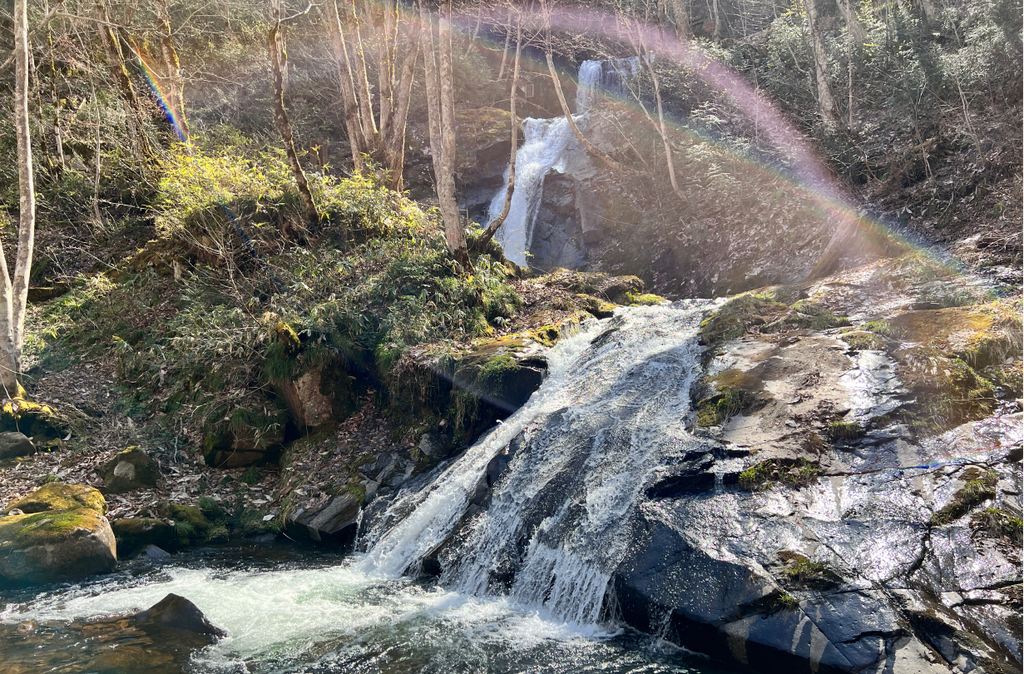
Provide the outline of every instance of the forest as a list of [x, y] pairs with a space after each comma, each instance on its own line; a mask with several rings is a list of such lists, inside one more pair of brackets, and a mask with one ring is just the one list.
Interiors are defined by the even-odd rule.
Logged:
[[[0, 663], [19, 672], [250, 671], [642, 671], [1021, 672], [1021, 524], [1024, 51], [1020, 0], [5, 0], [0, 7], [0, 285]], [[153, 605], [168, 592], [184, 595], [189, 607]], [[268, 591], [278, 609], [249, 624]], [[74, 657], [61, 644], [86, 644]]]

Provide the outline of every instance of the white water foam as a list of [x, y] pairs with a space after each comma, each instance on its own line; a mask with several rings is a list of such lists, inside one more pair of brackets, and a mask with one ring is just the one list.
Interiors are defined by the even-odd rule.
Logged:
[[[572, 130], [564, 116], [548, 119], [527, 118], [523, 121], [524, 145], [517, 150], [516, 183], [507, 218], [495, 237], [502, 245], [506, 256], [519, 265], [526, 266], [534, 222], [541, 202], [544, 177], [550, 172], [564, 173], [567, 148], [576, 143]], [[576, 101], [577, 113], [574, 117], [578, 125], [584, 124], [586, 113], [592, 104], [596, 90], [601, 80], [602, 67], [600, 61], [585, 61], [580, 67]], [[495, 195], [489, 207], [487, 222], [493, 221], [503, 210], [509, 175], [507, 166], [502, 186]]]

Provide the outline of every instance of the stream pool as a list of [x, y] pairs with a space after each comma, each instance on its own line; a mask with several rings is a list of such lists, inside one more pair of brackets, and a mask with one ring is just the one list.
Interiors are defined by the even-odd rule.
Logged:
[[[731, 671], [658, 639], [613, 626], [580, 626], [563, 623], [535, 610], [512, 605], [507, 599], [472, 597], [411, 581], [368, 578], [349, 557], [270, 543], [203, 549], [158, 560], [138, 559], [121, 564], [118, 572], [77, 584], [0, 592], [0, 663], [5, 674], [68, 673], [123, 674], [339, 672], [397, 673], [412, 672], [574, 673], [581, 672], [726, 674]], [[139, 632], [116, 618], [151, 606], [172, 591], [194, 602], [213, 623], [227, 630], [230, 636], [211, 646], [195, 649], [176, 638]]]

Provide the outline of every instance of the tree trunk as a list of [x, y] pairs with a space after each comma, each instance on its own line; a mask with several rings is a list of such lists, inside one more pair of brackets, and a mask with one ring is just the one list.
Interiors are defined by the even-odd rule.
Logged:
[[355, 171], [360, 172], [365, 169], [363, 154], [367, 150], [363, 136], [351, 62], [344, 36], [340, 14], [336, 0], [329, 5], [334, 14], [326, 19], [335, 61], [339, 83], [342, 95], [343, 113]]
[[830, 76], [824, 38], [821, 31], [817, 13], [816, 0], [803, 0], [808, 19], [808, 25], [812, 40], [819, 112], [826, 127], [833, 128], [837, 126], [839, 122], [838, 108], [829, 87]]
[[687, 5], [687, 0], [671, 0], [672, 15], [675, 26], [676, 35], [681, 40], [687, 40], [692, 39], [692, 32], [690, 26], [690, 14]]
[[712, 0], [713, 24], [713, 30], [712, 37], [715, 42], [720, 41], [722, 28], [721, 15], [719, 5], [719, 0]]
[[0, 247], [0, 269], [5, 301], [0, 316], [0, 382], [8, 398], [24, 395], [19, 383], [28, 285], [34, 245], [35, 201], [29, 117], [29, 79], [30, 57], [27, 24], [27, 0], [15, 0], [14, 8], [15, 56], [15, 121], [17, 141], [19, 184], [19, 231], [15, 273], [12, 285], [6, 260]]
[[398, 85], [394, 92], [394, 101], [392, 105], [392, 112], [387, 127], [383, 129], [381, 143], [384, 166], [388, 176], [387, 186], [396, 191], [401, 191], [403, 187], [404, 155], [407, 119], [416, 64], [420, 50], [418, 41], [406, 54], [401, 65]]
[[564, 115], [577, 139], [592, 156], [598, 159], [613, 170], [624, 173], [628, 170], [616, 162], [586, 139], [578, 128], [567, 104], [553, 60], [550, 48], [546, 48], [545, 54], [549, 72], [553, 82], [556, 94]]
[[[455, 199], [454, 170], [455, 139], [450, 34], [447, 17], [439, 16], [438, 45], [438, 58], [435, 62], [433, 38], [429, 13], [423, 0], [419, 0], [421, 23], [421, 37], [425, 68], [431, 154], [434, 169], [436, 188], [443, 220], [449, 252], [465, 272], [471, 269], [465, 236]], [[441, 11], [450, 10], [450, 0]]]
[[663, 148], [672, 190], [684, 205], [688, 204], [688, 200], [679, 187], [676, 176], [672, 151], [665, 122], [659, 81], [652, 62], [654, 56], [645, 48], [642, 57], [651, 77], [657, 106], [658, 118], [658, 131], [663, 143]]
[[851, 4], [851, 0], [837, 0], [837, 4], [840, 11], [843, 16], [849, 32], [853, 39], [859, 44], [864, 44], [867, 39], [867, 32], [863, 25], [858, 18], [855, 9]]
[[456, 137], [451, 30], [451, 18], [452, 4], [451, 0], [445, 0], [439, 12], [438, 30], [439, 52], [439, 68], [438, 77], [440, 86], [442, 157], [442, 174], [439, 179], [438, 195], [443, 216], [450, 252], [465, 271], [471, 269], [464, 229], [458, 209], [454, 180], [456, 147], [455, 143]]
[[268, 43], [273, 69], [275, 118], [284, 143], [286, 152], [298, 189], [304, 208], [306, 220], [309, 225], [313, 225], [318, 222], [319, 216], [312, 198], [305, 175], [297, 156], [294, 145], [293, 135], [284, 105], [284, 78], [283, 71], [285, 66], [282, 62], [284, 58], [284, 52], [281, 44], [280, 23], [276, 23], [270, 31], [268, 38]]
[[522, 18], [520, 14], [516, 35], [516, 50], [514, 60], [512, 83], [510, 93], [510, 127], [511, 145], [506, 192], [502, 211], [487, 227], [476, 242], [476, 247], [483, 251], [508, 216], [515, 187], [517, 150], [518, 140], [518, 123], [516, 111], [517, 90], [520, 71], [520, 63], [522, 43]]
[[160, 39], [165, 83], [164, 90], [166, 103], [172, 118], [171, 122], [182, 141], [187, 140], [189, 133], [184, 109], [183, 90], [179, 59], [173, 41], [173, 34], [166, 0], [161, 0], [157, 4], [157, 13], [161, 31]]

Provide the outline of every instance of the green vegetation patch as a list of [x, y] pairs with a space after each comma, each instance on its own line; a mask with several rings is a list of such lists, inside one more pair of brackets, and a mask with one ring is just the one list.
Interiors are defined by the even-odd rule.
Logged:
[[998, 474], [992, 470], [983, 472], [977, 469], [972, 468], [965, 471], [961, 477], [966, 483], [953, 497], [948, 504], [933, 514], [929, 521], [929, 526], [940, 526], [949, 524], [959, 519], [984, 501], [994, 499], [996, 495], [995, 487], [998, 481]]
[[866, 431], [859, 423], [837, 420], [830, 423], [827, 428], [827, 432], [828, 436], [832, 442], [842, 442], [856, 439], [864, 435]]
[[851, 351], [872, 350], [884, 350], [887, 345], [886, 339], [877, 334], [866, 330], [856, 329], [841, 333], [840, 337], [849, 347]]
[[787, 306], [766, 296], [747, 293], [735, 297], [720, 307], [701, 323], [700, 334], [701, 342], [709, 346], [740, 337], [772, 322], [787, 311]]
[[982, 531], [995, 538], [1006, 538], [1019, 546], [1024, 540], [1024, 524], [1020, 517], [1000, 508], [985, 508], [971, 517], [971, 528], [977, 531]]
[[755, 464], [740, 473], [739, 478], [739, 486], [743, 489], [751, 491], [760, 491], [768, 488], [773, 484], [780, 484], [794, 488], [806, 486], [818, 479], [819, 465], [801, 458], [799, 459], [768, 459]]
[[80, 529], [88, 531], [95, 531], [104, 525], [104, 520], [95, 510], [88, 508], [77, 508], [77, 509], [54, 512], [45, 512], [5, 517], [0, 520], [0, 544], [10, 542], [19, 546], [48, 544], [62, 540], [68, 533]]
[[794, 303], [784, 315], [764, 327], [763, 332], [769, 333], [804, 329], [820, 331], [840, 327], [849, 326], [850, 322], [847, 318], [835, 315], [824, 305], [805, 299]]
[[841, 582], [841, 578], [825, 565], [819, 562], [812, 562], [807, 557], [791, 551], [781, 551], [778, 556], [784, 563], [782, 574], [788, 582], [794, 585], [821, 590], [836, 586]]

